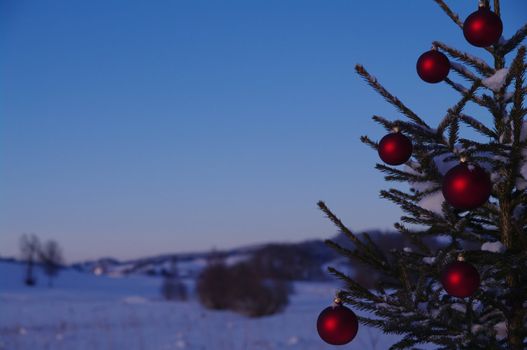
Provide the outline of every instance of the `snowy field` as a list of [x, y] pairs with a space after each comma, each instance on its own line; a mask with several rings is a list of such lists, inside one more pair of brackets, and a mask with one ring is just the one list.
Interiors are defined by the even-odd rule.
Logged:
[[91, 275], [70, 270], [62, 272], [56, 280], [55, 287], [50, 289], [44, 276], [38, 276], [39, 286], [30, 289], [22, 285], [23, 267], [19, 264], [2, 262], [0, 266], [0, 350], [34, 350], [47, 349], [82, 350], [115, 349], [119, 350], [150, 349], [209, 349], [214, 350], [303, 349], [334, 349], [339, 348], [369, 350], [386, 350], [395, 338], [362, 326], [353, 342], [343, 347], [328, 346], [319, 339], [315, 327], [315, 321], [320, 311], [329, 304], [336, 286], [329, 283], [299, 283], [295, 285], [296, 291], [284, 313], [259, 319], [250, 319], [231, 312], [204, 310], [195, 299], [185, 302], [164, 302], [159, 297], [160, 279], [140, 276], [117, 278]]

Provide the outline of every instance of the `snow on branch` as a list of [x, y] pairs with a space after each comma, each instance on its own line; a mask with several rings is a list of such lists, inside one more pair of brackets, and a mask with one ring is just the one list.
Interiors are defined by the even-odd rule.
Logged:
[[453, 81], [448, 78], [446, 78], [445, 81], [446, 82], [457, 91], [463, 94], [469, 93], [468, 92], [468, 88], [467, 88], [461, 84], [457, 83]]
[[474, 73], [469, 70], [464, 66], [460, 64], [455, 62], [451, 62], [450, 64], [452, 69], [453, 69], [458, 73], [464, 77], [472, 81], [478, 80], [479, 79]]
[[425, 257], [422, 259], [423, 263], [430, 265], [433, 265], [435, 263], [436, 259], [436, 257]]
[[501, 340], [501, 339], [505, 339], [507, 337], [508, 329], [507, 322], [503, 321], [498, 323], [494, 326], [494, 330], [496, 331], [496, 339]]
[[481, 249], [483, 251], [485, 251], [497, 253], [502, 253], [506, 251], [506, 247], [499, 241], [495, 241], [497, 242], [487, 242], [482, 244]]
[[509, 72], [509, 68], [503, 68], [496, 71], [496, 73], [489, 77], [483, 80], [482, 79], [482, 84], [495, 92], [499, 91], [504, 85], [506, 81], [507, 76]]

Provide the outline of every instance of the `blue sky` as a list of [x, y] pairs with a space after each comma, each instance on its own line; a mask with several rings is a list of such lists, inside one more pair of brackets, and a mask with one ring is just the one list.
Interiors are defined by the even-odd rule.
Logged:
[[[38, 1], [11, 0], [0, 3], [0, 146], [1, 168], [0, 256], [17, 255], [19, 236], [27, 231], [62, 243], [68, 261], [106, 256], [129, 258], [161, 253], [203, 250], [272, 241], [291, 241], [329, 237], [336, 231], [315, 207], [321, 198], [353, 229], [390, 228], [400, 215], [398, 207], [378, 197], [378, 191], [389, 186], [373, 168], [378, 156], [358, 140], [365, 133], [378, 140], [384, 131], [369, 119], [374, 113], [394, 119], [398, 114], [357, 77], [352, 67], [361, 62], [388, 88], [432, 124], [459, 98], [444, 85], [429, 85], [420, 81], [415, 72], [415, 59], [437, 39], [487, 58], [482, 50], [469, 47], [458, 28], [439, 9], [433, 1], [264, 0], [197, 1], [79, 0]], [[527, 2], [513, 1], [503, 3], [504, 34], [507, 38], [526, 20]], [[463, 18], [475, 9], [477, 1], [466, 1], [453, 7]]]

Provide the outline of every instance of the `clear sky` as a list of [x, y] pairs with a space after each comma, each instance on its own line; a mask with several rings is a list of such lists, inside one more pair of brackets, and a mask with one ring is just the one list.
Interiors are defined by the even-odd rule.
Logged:
[[[358, 78], [352, 67], [360, 61], [388, 88], [432, 124], [459, 98], [445, 85], [429, 85], [420, 81], [415, 72], [415, 59], [437, 39], [479, 55], [485, 53], [466, 44], [460, 31], [433, 1], [267, 0], [161, 0], [157, 1], [119, 0], [2, 0], [0, 9], [0, 256], [17, 255], [20, 234], [33, 231], [43, 239], [56, 239], [63, 247], [68, 261], [106, 256], [129, 258], [161, 253], [203, 250], [272, 241], [294, 241], [331, 236], [336, 230], [315, 207], [321, 198], [354, 230], [390, 228], [400, 215], [398, 207], [379, 198], [378, 191], [389, 186], [373, 168], [378, 156], [358, 140], [365, 133], [378, 140], [384, 131], [369, 119], [374, 113], [395, 119], [397, 113]], [[522, 0], [502, 1], [505, 37], [509, 37], [527, 18], [527, 2]], [[475, 1], [449, 1], [463, 18], [478, 7]]]

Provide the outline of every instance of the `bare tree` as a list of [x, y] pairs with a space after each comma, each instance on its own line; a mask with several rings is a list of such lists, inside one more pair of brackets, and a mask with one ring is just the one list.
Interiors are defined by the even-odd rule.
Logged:
[[34, 276], [33, 269], [36, 260], [40, 249], [40, 242], [37, 236], [33, 234], [24, 234], [20, 240], [20, 246], [21, 256], [22, 260], [26, 262], [27, 266], [26, 271], [24, 282], [27, 286], [33, 286], [36, 284], [36, 280]]
[[45, 273], [48, 277], [48, 284], [51, 288], [53, 285], [53, 279], [58, 273], [64, 261], [61, 248], [57, 242], [53, 240], [48, 240], [39, 252], [39, 257], [43, 267]]

